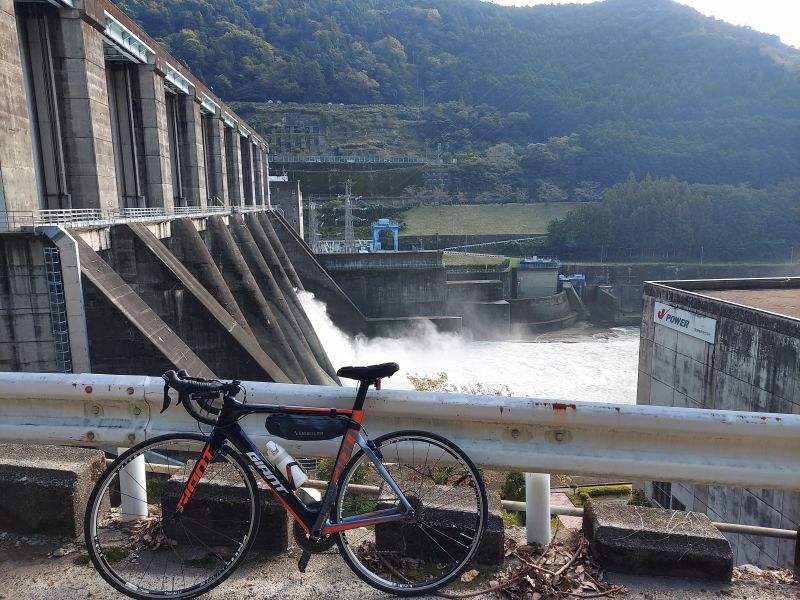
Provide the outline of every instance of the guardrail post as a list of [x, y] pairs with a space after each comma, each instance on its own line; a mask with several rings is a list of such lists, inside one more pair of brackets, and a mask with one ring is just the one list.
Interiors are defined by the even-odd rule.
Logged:
[[537, 544], [543, 547], [548, 545], [551, 541], [550, 512], [550, 474], [525, 473], [526, 523], [526, 535], [528, 544]]
[[[132, 521], [148, 516], [145, 462], [144, 455], [140, 455], [123, 468], [120, 475], [121, 512], [123, 521]], [[126, 449], [119, 449], [121, 454]]]

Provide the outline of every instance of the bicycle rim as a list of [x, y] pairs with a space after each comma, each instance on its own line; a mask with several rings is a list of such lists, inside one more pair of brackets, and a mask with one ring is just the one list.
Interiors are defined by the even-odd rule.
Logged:
[[[421, 432], [398, 432], [374, 440], [382, 456], [382, 463], [415, 510], [415, 515], [406, 519], [341, 532], [337, 540], [343, 557], [351, 568], [370, 585], [387, 592], [402, 595], [417, 595], [433, 591], [453, 581], [467, 566], [477, 551], [486, 524], [487, 504], [483, 483], [476, 468], [458, 447], [438, 435]], [[369, 459], [362, 452], [351, 461], [343, 474], [336, 509], [337, 521], [376, 510], [399, 507], [401, 502]]]
[[[182, 512], [178, 512], [178, 502], [206, 445], [206, 437], [185, 434], [159, 437], [133, 448], [116, 459], [98, 482], [87, 506], [85, 525], [86, 545], [93, 563], [103, 578], [121, 592], [135, 598], [190, 598], [208, 591], [230, 575], [247, 552], [257, 531], [259, 514], [257, 489], [250, 470], [238, 456], [224, 448], [210, 459]], [[141, 474], [145, 476], [145, 485], [141, 484]]]

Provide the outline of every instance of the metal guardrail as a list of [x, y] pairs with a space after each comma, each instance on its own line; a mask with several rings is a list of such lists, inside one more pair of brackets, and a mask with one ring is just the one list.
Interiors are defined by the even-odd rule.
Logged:
[[33, 227], [51, 225], [59, 225], [69, 228], [85, 228], [111, 225], [132, 222], [145, 222], [162, 221], [189, 216], [198, 218], [210, 216], [261, 211], [275, 209], [270, 206], [261, 205], [247, 206], [225, 206], [214, 205], [206, 207], [192, 206], [177, 206], [169, 210], [155, 207], [108, 209], [45, 209], [33, 211], [8, 211], [0, 212], [0, 233], [18, 231]]
[[423, 158], [412, 156], [402, 156], [398, 157], [375, 155], [314, 155], [292, 154], [269, 154], [269, 160], [271, 164], [279, 163], [334, 164], [402, 164], [423, 165], [432, 162]]
[[[588, 474], [762, 488], [800, 489], [800, 416], [762, 413], [563, 401], [394, 390], [373, 391], [367, 400], [365, 425], [372, 435], [406, 427], [436, 431], [456, 441], [479, 465], [537, 473]], [[164, 383], [157, 377], [86, 374], [14, 373], [0, 373], [0, 440], [98, 446], [127, 446], [164, 432], [197, 430], [194, 421], [179, 407], [159, 415]], [[354, 388], [244, 382], [249, 402], [258, 402], [346, 408], [353, 404]], [[336, 448], [335, 442], [305, 444], [289, 441], [285, 446], [306, 456], [325, 455]], [[267, 438], [261, 418], [244, 426], [255, 438]]]
[[[479, 466], [504, 470], [514, 469], [526, 472], [527, 539], [541, 543], [550, 539], [549, 476], [543, 474], [584, 474], [747, 487], [797, 490], [800, 486], [800, 415], [628, 405], [393, 390], [371, 392], [366, 403], [364, 426], [373, 435], [406, 428], [435, 431], [457, 442]], [[123, 448], [162, 433], [197, 430], [197, 424], [178, 406], [160, 415], [164, 385], [159, 377], [86, 374], [0, 373], [0, 441]], [[344, 408], [352, 407], [354, 388], [244, 382], [248, 402]], [[336, 440], [325, 442], [281, 442], [292, 454], [309, 457], [333, 455], [338, 448]], [[268, 437], [262, 419], [246, 419], [241, 424], [255, 441], [264, 444]]]
[[372, 241], [363, 239], [354, 240], [352, 249], [348, 250], [345, 240], [321, 240], [313, 244], [312, 248], [316, 254], [343, 253], [365, 253], [370, 251]]

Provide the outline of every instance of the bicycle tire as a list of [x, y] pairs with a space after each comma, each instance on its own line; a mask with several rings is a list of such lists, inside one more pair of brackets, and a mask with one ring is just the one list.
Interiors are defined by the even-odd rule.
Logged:
[[[355, 574], [368, 584], [384, 592], [402, 596], [416, 596], [430, 593], [449, 584], [464, 572], [477, 553], [484, 533], [488, 516], [488, 503], [483, 481], [475, 465], [457, 445], [437, 434], [410, 430], [390, 433], [373, 440], [383, 457], [383, 463], [403, 493], [415, 507], [416, 513], [413, 519], [396, 523], [339, 532], [335, 535], [341, 556]], [[378, 498], [374, 505], [357, 506], [365, 501], [364, 485], [373, 483], [372, 478], [385, 482], [363, 452], [359, 452], [347, 463], [339, 480], [339, 489], [334, 507], [334, 520], [340, 521], [350, 509], [346, 502], [351, 502], [353, 514], [387, 507], [399, 498], [392, 493], [395, 500], [383, 498], [385, 488], [378, 484]], [[419, 443], [420, 455], [425, 445], [442, 450], [439, 460], [428, 468], [417, 467], [414, 444]], [[421, 479], [415, 483], [403, 476], [403, 467], [410, 462], [404, 458], [408, 453], [408, 445], [404, 445], [402, 456], [397, 444], [411, 442], [411, 453], [415, 468], [409, 470]], [[452, 470], [440, 461], [447, 452], [455, 465]], [[446, 553], [452, 564], [440, 567]], [[454, 497], [445, 497], [449, 489], [459, 490]], [[351, 483], [356, 486], [348, 501], [348, 492]], [[392, 462], [396, 450], [396, 462]]]
[[[211, 459], [182, 513], [177, 511], [177, 501], [207, 441], [205, 436], [187, 433], [162, 435], [138, 444], [115, 459], [95, 484], [85, 512], [84, 533], [87, 551], [95, 568], [104, 580], [121, 593], [139, 600], [151, 600], [165, 598], [192, 598], [207, 592], [227, 579], [241, 563], [252, 545], [259, 527], [260, 501], [257, 484], [248, 465], [238, 452], [225, 446]], [[131, 475], [123, 469], [146, 454], [155, 462], [142, 462], [142, 469], [147, 469], [146, 484], [147, 516], [130, 517], [126, 520], [122, 479]], [[214, 504], [224, 497], [227, 504]], [[182, 580], [182, 587], [176, 587], [176, 579]], [[128, 484], [133, 492], [139, 493], [134, 485]], [[204, 571], [212, 572], [206, 578]]]

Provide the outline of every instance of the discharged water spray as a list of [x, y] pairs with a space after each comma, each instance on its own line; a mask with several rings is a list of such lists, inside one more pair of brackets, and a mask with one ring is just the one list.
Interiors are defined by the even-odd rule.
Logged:
[[[424, 321], [416, 324], [403, 335], [393, 338], [370, 338], [349, 336], [336, 327], [328, 315], [325, 305], [308, 292], [299, 292], [301, 302], [334, 366], [365, 365], [391, 361], [399, 363], [401, 371], [383, 383], [386, 388], [413, 389], [407, 375], [435, 378], [441, 373], [447, 373], [449, 383], [459, 388], [474, 388], [480, 385], [491, 390], [506, 386], [514, 396], [635, 404], [638, 361], [639, 332], [637, 328], [591, 329], [541, 337], [533, 342], [502, 341], [480, 342], [458, 334], [438, 332], [430, 322]], [[343, 381], [347, 386], [353, 382]]]

